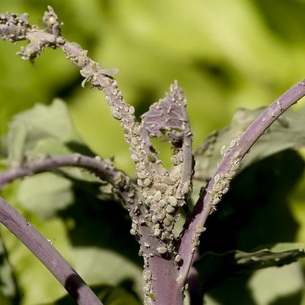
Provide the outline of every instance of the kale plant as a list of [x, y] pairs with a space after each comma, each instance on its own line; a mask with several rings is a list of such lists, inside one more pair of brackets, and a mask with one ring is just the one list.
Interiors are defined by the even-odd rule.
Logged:
[[[190, 304], [202, 304], [204, 295], [217, 281], [236, 275], [263, 268], [288, 264], [304, 256], [304, 249], [294, 247], [280, 251], [269, 247], [260, 249], [251, 253], [235, 250], [220, 254], [198, 251], [201, 234], [206, 231], [206, 222], [209, 215], [215, 212], [219, 203], [228, 191], [233, 178], [251, 164], [278, 152], [302, 146], [305, 142], [302, 128], [305, 118], [293, 112], [283, 113], [305, 95], [305, 80], [298, 83], [265, 109], [254, 111], [238, 110], [230, 128], [217, 132], [208, 137], [194, 154], [192, 147], [192, 131], [186, 111], [186, 99], [177, 81], [173, 82], [166, 96], [154, 104], [137, 120], [134, 107], [125, 101], [115, 78], [116, 69], [104, 69], [88, 56], [88, 52], [75, 43], [67, 41], [61, 34], [61, 23], [50, 6], [42, 19], [43, 29], [29, 24], [27, 14], [0, 14], [0, 34], [3, 39], [14, 43], [24, 40], [28, 42], [18, 53], [22, 59], [34, 61], [45, 48], [61, 49], [69, 60], [79, 67], [83, 80], [82, 86], [87, 85], [104, 93], [112, 115], [119, 122], [130, 152], [130, 158], [136, 169], [136, 178], [130, 177], [115, 167], [114, 162], [93, 154], [71, 127], [64, 104], [58, 100], [48, 107], [38, 105], [33, 110], [18, 115], [12, 123], [6, 141], [6, 163], [8, 168], [0, 174], [1, 188], [17, 179], [45, 172], [51, 172], [74, 183], [82, 183], [89, 187], [99, 185], [100, 198], [109, 197], [115, 201], [120, 201], [129, 214], [131, 225], [129, 232], [139, 244], [139, 254], [143, 260], [143, 302], [147, 305], [175, 305], [184, 304], [187, 291]], [[40, 233], [4, 199], [0, 198], [0, 220], [50, 271], [78, 304], [85, 305], [103, 304], [102, 302], [70, 265]], [[170, 169], [164, 166], [154, 145], [153, 137], [170, 143], [172, 151]], [[54, 120], [54, 130], [44, 129], [45, 120]], [[53, 153], [54, 147], [66, 148], [67, 154]], [[272, 143], [273, 151], [265, 148]], [[82, 168], [86, 171], [73, 171]]]

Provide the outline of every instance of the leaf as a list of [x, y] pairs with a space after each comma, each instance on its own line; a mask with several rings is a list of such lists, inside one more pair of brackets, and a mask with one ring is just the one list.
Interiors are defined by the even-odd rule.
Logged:
[[301, 258], [305, 257], [304, 245], [295, 243], [286, 243], [282, 244], [280, 243], [273, 246], [252, 253], [234, 250], [219, 254], [210, 252], [203, 255], [200, 258], [195, 264], [195, 266], [198, 270], [201, 283], [204, 286], [210, 287], [223, 280], [230, 277], [243, 274], [270, 267], [280, 267], [294, 262]]
[[46, 154], [64, 154], [70, 152], [76, 152], [92, 154], [86, 146], [74, 128], [64, 102], [56, 98], [51, 105], [47, 106], [39, 104], [35, 105], [32, 109], [22, 112], [16, 115], [10, 125], [6, 142], [8, 154], [8, 159], [11, 165], [19, 165], [28, 157], [35, 155], [39, 153]]
[[174, 146], [178, 145], [178, 147], [181, 146], [181, 142], [183, 141], [184, 133], [188, 131], [188, 119], [187, 114], [185, 109], [186, 105], [186, 101], [181, 90], [176, 82], [171, 86], [171, 90], [164, 99], [162, 99], [158, 102], [153, 104], [149, 109], [142, 117], [143, 127], [147, 130], [149, 137], [162, 137], [163, 133], [164, 133], [168, 136], [170, 141]]
[[[242, 161], [240, 170], [244, 169], [250, 165], [269, 156], [284, 150], [293, 148], [296, 149], [305, 146], [305, 135], [304, 130], [305, 120], [304, 109], [299, 109], [298, 111], [288, 110], [276, 121], [270, 126], [266, 132], [255, 144]], [[237, 134], [243, 132], [257, 117], [264, 110], [260, 108], [255, 110], [238, 109], [233, 116], [230, 126], [219, 131], [212, 133], [200, 146], [195, 153], [195, 159], [196, 161], [194, 179], [194, 192], [197, 196], [200, 187], [202, 187], [205, 182], [213, 173], [216, 168], [217, 164], [221, 159], [221, 150], [230, 145], [231, 141], [233, 141]]]
[[[124, 284], [124, 282], [117, 286], [104, 285], [92, 287], [92, 289], [99, 298], [104, 304], [111, 305], [119, 305], [123, 304], [128, 305], [139, 305], [143, 303], [133, 295], [135, 294], [131, 290], [130, 292], [130, 287], [125, 287], [129, 284], [127, 280]], [[46, 303], [40, 305], [75, 305], [75, 301], [71, 297], [67, 295], [54, 302], [45, 304]]]
[[18, 191], [18, 198], [20, 203], [24, 209], [33, 213], [37, 215], [42, 219], [46, 219], [54, 216], [57, 212], [66, 208], [74, 202], [74, 196], [72, 190], [72, 182], [67, 179], [63, 178], [51, 173], [43, 173], [23, 180]]

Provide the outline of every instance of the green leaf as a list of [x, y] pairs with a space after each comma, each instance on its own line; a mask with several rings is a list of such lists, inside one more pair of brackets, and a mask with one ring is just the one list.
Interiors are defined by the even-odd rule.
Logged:
[[[305, 135], [304, 131], [305, 119], [304, 108], [297, 111], [289, 110], [282, 115], [279, 119], [272, 124], [266, 132], [256, 143], [241, 163], [241, 170], [267, 157], [275, 154], [281, 151], [293, 148], [296, 149], [305, 146]], [[232, 119], [230, 126], [219, 131], [212, 133], [200, 146], [195, 153], [195, 158], [196, 162], [194, 180], [194, 192], [197, 197], [199, 189], [204, 185], [206, 180], [212, 175], [216, 168], [217, 164], [221, 159], [221, 149], [230, 145], [231, 141], [235, 138], [237, 134], [243, 132], [258, 116], [262, 112], [263, 108], [254, 110], [240, 109], [236, 111]]]
[[[129, 281], [124, 281], [120, 285], [116, 286], [111, 286], [107, 285], [92, 287], [92, 289], [99, 298], [104, 304], [111, 305], [139, 305], [143, 303], [134, 295], [131, 289]], [[67, 295], [54, 302], [40, 305], [75, 305], [75, 301], [71, 297]]]
[[32, 157], [38, 154], [65, 154], [71, 152], [76, 152], [92, 154], [86, 146], [74, 128], [65, 104], [60, 99], [55, 99], [51, 105], [47, 106], [39, 104], [35, 105], [32, 109], [22, 112], [16, 115], [10, 125], [6, 143], [7, 141], [8, 160], [13, 165], [18, 165], [28, 157]]
[[54, 216], [57, 212], [66, 208], [73, 203], [74, 199], [72, 188], [72, 182], [69, 180], [51, 173], [44, 173], [25, 179], [21, 184], [18, 193], [18, 198], [20, 203], [24, 208], [24, 209], [33, 213], [37, 215], [42, 219], [46, 219]]
[[301, 258], [305, 257], [304, 245], [295, 243], [280, 243], [268, 248], [262, 249], [251, 253], [237, 250], [233, 250], [222, 254], [214, 253], [206, 253], [194, 264], [202, 274], [206, 281], [208, 281], [208, 275], [209, 271], [213, 271], [213, 277], [218, 273], [219, 278], [224, 277], [220, 274], [226, 274], [226, 276], [231, 276], [235, 274], [239, 274], [256, 270], [275, 266], [278, 267], [294, 262]]

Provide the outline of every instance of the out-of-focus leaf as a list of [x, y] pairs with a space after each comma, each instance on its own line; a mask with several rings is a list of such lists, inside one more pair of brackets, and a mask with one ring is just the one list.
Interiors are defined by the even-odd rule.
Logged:
[[[305, 132], [304, 134], [305, 118], [304, 111], [298, 111], [288, 110], [276, 121], [271, 125], [263, 136], [257, 141], [248, 154], [241, 163], [241, 170], [256, 162], [276, 153], [285, 150], [293, 148], [299, 148], [305, 146]], [[262, 109], [252, 110], [240, 109], [235, 112], [230, 126], [212, 134], [205, 140], [195, 153], [195, 158], [196, 162], [194, 180], [194, 192], [197, 196], [199, 188], [203, 186], [205, 182], [213, 173], [216, 168], [217, 164], [221, 159], [220, 151], [225, 146], [229, 146], [231, 142], [235, 138], [237, 134], [243, 132], [258, 116], [264, 110]]]
[[128, 212], [122, 208], [120, 204], [114, 201], [102, 201], [95, 195], [98, 190], [98, 186], [91, 183], [82, 182], [74, 184], [75, 203], [57, 214], [64, 220], [70, 241], [71, 249], [71, 262], [75, 268], [88, 283], [97, 285], [106, 284], [115, 286], [127, 279], [133, 283], [135, 291], [141, 295], [142, 293], [142, 259], [138, 255], [138, 244], [129, 233], [130, 229], [130, 220], [128, 216]]
[[218, 281], [220, 282], [229, 277], [236, 275], [255, 271], [256, 270], [271, 267], [280, 267], [298, 260], [305, 257], [304, 245], [293, 243], [280, 243], [268, 248], [250, 253], [237, 250], [233, 250], [228, 252], [219, 254], [210, 252], [205, 254], [195, 263], [195, 267], [198, 269], [202, 285], [210, 285]]
[[41, 174], [34, 176], [24, 180], [21, 184], [18, 193], [18, 198], [20, 203], [24, 208], [24, 209], [33, 213], [37, 215], [42, 219], [46, 219], [54, 216], [57, 212], [66, 208], [73, 203], [74, 197], [72, 189], [72, 182], [67, 179], [63, 178], [51, 173], [41, 173]]
[[28, 157], [34, 156], [38, 154], [64, 154], [70, 152], [77, 152], [91, 154], [90, 150], [85, 145], [73, 126], [65, 104], [60, 99], [55, 99], [53, 103], [49, 106], [38, 104], [31, 109], [17, 114], [11, 122], [6, 142], [9, 162], [13, 165], [18, 165]]
[[8, 260], [7, 254], [6, 250], [2, 241], [2, 237], [0, 235], [0, 304], [3, 305], [13, 305], [17, 303], [20, 295], [14, 276], [12, 268]]
[[[117, 286], [111, 286], [107, 285], [92, 287], [92, 289], [99, 298], [104, 304], [111, 305], [139, 305], [143, 303], [139, 299], [135, 297], [134, 293], [130, 290], [128, 286], [128, 282], [123, 282]], [[39, 305], [75, 305], [75, 301], [69, 296], [65, 296], [60, 299], [54, 302], [41, 304]]]
[[[262, 249], [262, 245], [277, 244], [283, 241], [294, 243], [297, 237], [298, 229], [298, 223], [291, 211], [290, 200], [291, 193], [304, 173], [304, 159], [294, 150], [286, 150], [252, 164], [239, 173], [232, 181], [230, 189], [217, 208], [217, 212], [212, 214], [208, 219], [206, 224], [207, 230], [203, 235], [199, 248], [202, 255], [209, 252], [224, 253], [236, 248], [246, 252], [251, 252], [255, 249]], [[236, 276], [228, 276], [222, 279], [216, 277], [216, 281], [204, 282], [210, 297], [217, 301], [211, 303], [207, 302], [206, 305], [214, 304], [239, 305], [250, 304], [254, 305], [277, 304], [291, 304], [300, 305], [301, 288], [304, 284], [304, 280], [300, 274], [301, 264], [296, 263], [280, 268], [273, 267]], [[272, 299], [275, 303], [263, 301], [258, 297], [268, 294], [268, 300]], [[285, 276], [290, 281], [289, 288], [283, 289]], [[272, 290], [268, 289], [265, 279], [272, 281]], [[280, 299], [284, 301], [278, 303], [273, 300]], [[252, 299], [256, 294], [258, 301]], [[252, 283], [251, 290], [248, 286]], [[279, 249], [283, 251], [288, 249]]]
[[301, 264], [297, 263], [294, 263], [280, 268], [274, 267], [258, 270], [250, 274], [246, 274], [236, 277], [229, 277], [221, 283], [209, 291], [205, 299], [206, 300], [205, 305], [217, 305], [221, 304], [232, 305], [243, 305], [247, 304], [252, 305], [287, 305], [301, 305], [302, 294], [304, 287], [304, 278], [302, 272]]

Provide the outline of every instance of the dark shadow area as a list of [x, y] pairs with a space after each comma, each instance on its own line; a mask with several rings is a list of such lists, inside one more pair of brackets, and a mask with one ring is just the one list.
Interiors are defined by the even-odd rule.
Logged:
[[[213, 289], [209, 290], [208, 294], [217, 301], [218, 304], [227, 305], [258, 305], [252, 297], [251, 292], [247, 288], [246, 284], [249, 278], [248, 274], [243, 276], [228, 278], [223, 282], [219, 285], [215, 286]], [[295, 303], [290, 305], [296, 305]]]
[[57, 86], [57, 88], [54, 88], [54, 94], [52, 94], [56, 97], [63, 98], [61, 99], [66, 100], [69, 98], [74, 94], [76, 90], [80, 89], [81, 84], [84, 78], [78, 73], [77, 74], [75, 73], [72, 78], [71, 76], [62, 86]]
[[136, 90], [137, 92], [137, 98], [134, 102], [135, 108], [135, 115], [138, 120], [140, 120], [140, 116], [148, 111], [149, 107], [154, 103], [158, 101], [160, 97], [157, 96], [157, 92], [150, 87], [149, 86], [145, 87], [138, 86]]
[[[202, 237], [200, 247], [200, 253], [213, 252], [220, 254], [232, 250], [239, 250], [249, 252], [265, 248], [267, 245], [284, 242], [295, 242], [295, 237], [298, 225], [291, 213], [288, 199], [291, 192], [303, 174], [304, 168], [304, 162], [298, 153], [292, 150], [286, 150], [263, 160], [245, 169], [232, 181], [230, 189], [219, 205], [217, 212], [210, 216], [206, 224], [207, 230]], [[209, 261], [205, 261], [204, 266], [201, 270], [205, 270], [200, 281], [205, 291], [221, 304], [232, 305], [255, 305], [251, 292], [247, 287], [247, 283], [253, 272], [249, 271], [243, 274], [232, 274], [230, 265], [224, 265], [220, 257], [211, 256]], [[300, 295], [296, 294], [283, 299], [279, 299], [274, 305], [288, 304], [297, 305]]]
[[86, 156], [93, 157], [97, 155], [93, 153], [89, 147], [84, 144], [82, 144], [78, 142], [66, 142], [65, 144], [72, 152], [81, 154]]
[[[142, 260], [138, 255], [138, 244], [129, 232], [131, 227], [131, 222], [127, 211], [114, 199], [112, 194], [101, 194], [100, 189], [101, 185], [97, 184], [80, 181], [74, 181], [74, 190], [75, 202], [65, 210], [60, 212], [59, 215], [67, 225], [67, 232], [73, 246], [87, 247], [91, 246], [110, 249], [124, 256], [134, 263], [142, 267]], [[68, 224], [74, 223], [72, 227]]]
[[[137, 303], [141, 305], [141, 301], [135, 292], [133, 287], [134, 283], [131, 279], [125, 279], [116, 286], [104, 285], [100, 285], [92, 286], [91, 288], [93, 291], [104, 304], [127, 304], [131, 302], [123, 303], [117, 300], [125, 301], [121, 299], [125, 297], [133, 299], [132, 305]], [[76, 305], [75, 301], [70, 295], [66, 295], [54, 303], [54, 305]]]
[[193, 60], [193, 66], [202, 74], [206, 75], [211, 79], [213, 83], [218, 83], [224, 91], [224, 89], [230, 89], [234, 88], [236, 84], [236, 80], [234, 80], [231, 73], [233, 68], [228, 65], [228, 63], [222, 62], [213, 62], [210, 60], [205, 59], [207, 58], [198, 58]]
[[305, 26], [305, 21], [304, 17], [305, 11], [305, 7], [303, 3], [299, 1], [289, 0], [284, 1], [270, 0], [267, 1], [263, 0], [257, 0], [253, 2], [255, 3], [260, 13], [263, 18], [264, 22], [271, 31], [275, 34], [281, 38], [286, 41], [286, 43], [290, 42], [294, 43], [299, 42], [303, 44], [304, 40], [303, 35], [303, 30]]
[[80, 287], [84, 285], [84, 284], [81, 280], [80, 282], [80, 278], [74, 274], [72, 274], [67, 278], [64, 288], [65, 286], [65, 288], [73, 299], [77, 301], [79, 297], [79, 291]]
[[290, 211], [288, 198], [291, 191], [296, 185], [303, 173], [304, 167], [304, 162], [297, 152], [290, 150], [286, 150], [263, 160], [247, 168], [243, 171], [233, 180], [229, 191], [223, 198], [221, 202], [217, 207], [217, 213], [212, 214], [208, 219], [206, 226], [208, 230], [203, 236], [200, 247], [200, 253], [211, 251], [221, 253], [234, 249], [245, 251], [251, 251], [258, 246], [280, 242], [293, 242], [298, 226]]

